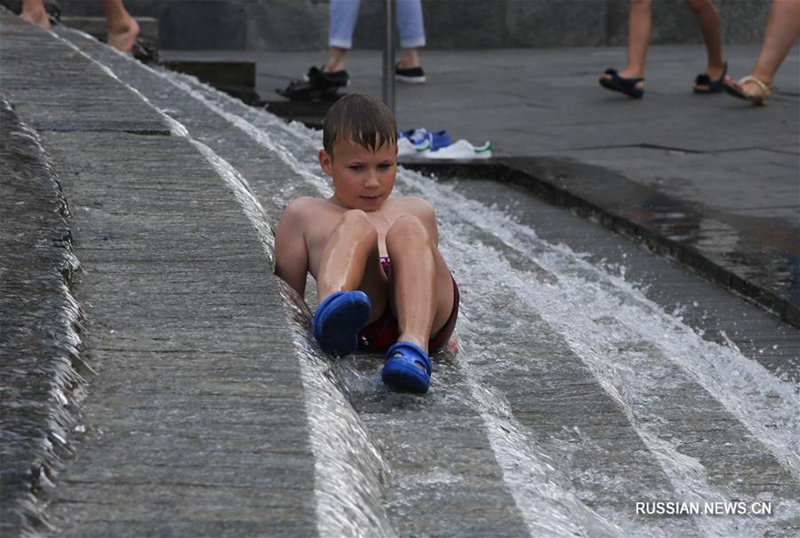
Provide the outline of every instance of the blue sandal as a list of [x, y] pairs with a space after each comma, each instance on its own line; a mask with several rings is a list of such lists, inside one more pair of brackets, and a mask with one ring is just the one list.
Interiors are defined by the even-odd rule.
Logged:
[[426, 393], [429, 389], [432, 370], [432, 363], [427, 353], [418, 346], [410, 342], [397, 342], [389, 348], [386, 354], [386, 360], [382, 375], [383, 382], [399, 391], [404, 392]]
[[346, 355], [355, 351], [358, 346], [358, 334], [368, 323], [371, 307], [369, 299], [366, 294], [360, 291], [344, 291], [334, 293], [320, 303], [314, 315], [313, 322], [314, 335], [325, 352], [340, 356]]
[[[712, 81], [706, 72], [697, 75], [693, 89], [694, 92], [700, 94], [708, 94], [719, 93], [724, 90], [724, 81], [727, 74], [728, 65], [725, 61], [722, 75], [716, 80]], [[696, 86], [706, 86], [703, 88], [699, 88]]]
[[644, 81], [644, 78], [628, 78], [620, 77], [616, 69], [610, 68], [603, 73], [610, 76], [610, 79], [600, 78], [599, 83], [604, 87], [610, 90], [623, 93], [635, 99], [643, 97], [644, 93], [643, 89], [636, 88], [636, 84]]

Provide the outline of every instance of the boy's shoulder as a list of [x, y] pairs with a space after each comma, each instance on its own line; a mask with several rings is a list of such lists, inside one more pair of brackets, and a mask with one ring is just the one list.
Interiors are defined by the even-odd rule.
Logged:
[[332, 208], [334, 207], [329, 200], [310, 196], [301, 196], [290, 201], [286, 207], [284, 212], [291, 213], [300, 213], [308, 211], [319, 211], [329, 207]]
[[333, 213], [333, 207], [331, 203], [324, 199], [307, 196], [303, 196], [291, 200], [284, 210], [281, 219], [282, 222], [289, 224], [294, 228], [301, 229], [307, 222], [316, 221], [321, 217]]

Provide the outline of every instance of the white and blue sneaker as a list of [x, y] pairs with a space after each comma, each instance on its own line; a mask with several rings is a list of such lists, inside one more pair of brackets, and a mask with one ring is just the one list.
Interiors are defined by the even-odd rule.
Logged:
[[481, 146], [475, 146], [466, 140], [461, 139], [451, 145], [434, 152], [425, 152], [422, 156], [429, 159], [446, 159], [461, 160], [484, 159], [490, 159], [493, 155], [493, 149], [491, 143], [487, 142]]
[[398, 132], [398, 142], [403, 139], [408, 139], [412, 145], [416, 147], [419, 152], [428, 151], [436, 151], [442, 148], [450, 145], [450, 134], [445, 130], [435, 132], [431, 132], [424, 128], [420, 128], [412, 130]]

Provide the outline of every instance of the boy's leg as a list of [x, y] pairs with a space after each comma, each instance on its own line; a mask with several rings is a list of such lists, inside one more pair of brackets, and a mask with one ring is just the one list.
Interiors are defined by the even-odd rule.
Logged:
[[454, 301], [452, 278], [445, 262], [422, 223], [416, 217], [406, 216], [396, 220], [387, 234], [386, 241], [388, 252], [392, 261], [394, 306], [398, 320], [400, 332], [399, 341], [408, 341], [428, 352], [428, 341], [431, 335], [444, 325], [451, 313]]
[[722, 51], [722, 40], [721, 21], [718, 12], [710, 0], [686, 0], [687, 5], [692, 9], [698, 21], [704, 41], [707, 52], [707, 64], [706, 73], [711, 81], [721, 79], [724, 69], [724, 61]]
[[361, 290], [369, 297], [372, 307], [369, 321], [375, 321], [385, 310], [388, 300], [388, 282], [379, 261], [378, 233], [364, 212], [357, 210], [350, 210], [345, 213], [334, 230], [322, 254], [316, 277], [318, 299], [320, 303], [335, 292]]

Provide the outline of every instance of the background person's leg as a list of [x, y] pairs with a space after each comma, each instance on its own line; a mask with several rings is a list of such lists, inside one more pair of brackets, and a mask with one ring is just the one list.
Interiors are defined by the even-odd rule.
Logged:
[[329, 57], [323, 68], [323, 72], [331, 72], [344, 71], [346, 67], [346, 57], [348, 50], [352, 48], [352, 41], [360, 6], [360, 0], [330, 0], [329, 40]]
[[111, 46], [123, 52], [127, 53], [131, 52], [139, 34], [139, 26], [136, 21], [125, 8], [122, 0], [102, 0], [107, 26], [107, 43]]
[[[721, 21], [718, 12], [710, 0], [686, 0], [687, 5], [692, 9], [698, 22], [704, 41], [707, 53], [707, 61], [706, 74], [711, 81], [715, 81], [720, 80], [724, 72], [724, 62], [722, 50], [722, 40]], [[698, 86], [696, 84], [695, 89], [703, 89], [702, 85]]]
[[45, 8], [43, 0], [23, 0], [20, 15], [21, 18], [30, 22], [35, 25], [50, 31], [51, 27], [49, 20], [49, 15]]
[[773, 0], [771, 6], [764, 38], [758, 58], [751, 75], [768, 85], [772, 85], [774, 77], [780, 66], [788, 54], [800, 30], [800, 0]]

